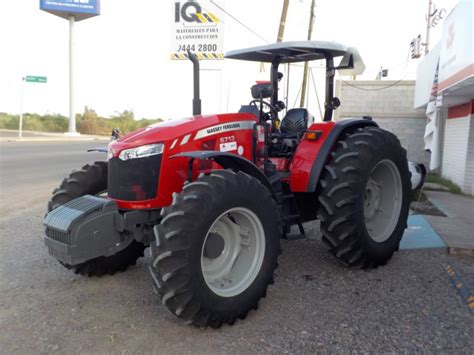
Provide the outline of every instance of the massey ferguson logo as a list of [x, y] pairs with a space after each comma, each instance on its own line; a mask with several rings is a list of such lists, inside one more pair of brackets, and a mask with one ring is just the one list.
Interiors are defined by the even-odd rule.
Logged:
[[179, 2], [175, 2], [175, 22], [179, 22], [182, 20], [189, 23], [218, 23], [219, 21], [217, 17], [213, 14], [209, 12], [203, 12], [200, 4], [196, 1], [189, 1], [182, 4]]

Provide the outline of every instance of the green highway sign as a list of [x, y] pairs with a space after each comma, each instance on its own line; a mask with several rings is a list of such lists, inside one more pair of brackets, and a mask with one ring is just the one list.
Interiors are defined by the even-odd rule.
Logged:
[[41, 76], [26, 76], [25, 80], [27, 81], [25, 82], [40, 83], [47, 83], [47, 77]]

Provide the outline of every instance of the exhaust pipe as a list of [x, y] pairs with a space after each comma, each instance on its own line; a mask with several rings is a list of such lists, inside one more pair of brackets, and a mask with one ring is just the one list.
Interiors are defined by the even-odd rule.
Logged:
[[197, 57], [196, 54], [188, 50], [187, 52], [188, 54], [188, 58], [192, 61], [193, 65], [193, 89], [194, 93], [193, 102], [192, 107], [193, 105], [193, 115], [199, 115], [201, 114], [201, 110], [200, 87], [200, 83], [199, 62]]

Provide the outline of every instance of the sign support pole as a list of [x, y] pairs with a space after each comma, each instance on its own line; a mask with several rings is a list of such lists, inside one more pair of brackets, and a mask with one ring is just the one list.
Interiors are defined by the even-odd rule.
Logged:
[[18, 137], [21, 141], [22, 137], [22, 133], [23, 117], [23, 105], [24, 87], [24, 83], [25, 79], [26, 78], [22, 77], [21, 90], [20, 103], [20, 107], [19, 126], [19, 132]]
[[69, 16], [69, 124], [68, 135], [78, 135], [76, 128], [75, 107], [74, 97], [75, 99], [74, 84], [74, 28], [75, 20], [74, 16]]
[[96, 16], [100, 15], [100, 0], [40, 0], [40, 9], [44, 11], [68, 20], [69, 22], [69, 124], [68, 131], [63, 134], [70, 136], [79, 136], [80, 134], [76, 130], [75, 99], [74, 64], [75, 60], [74, 55], [74, 30], [75, 22], [84, 20]]

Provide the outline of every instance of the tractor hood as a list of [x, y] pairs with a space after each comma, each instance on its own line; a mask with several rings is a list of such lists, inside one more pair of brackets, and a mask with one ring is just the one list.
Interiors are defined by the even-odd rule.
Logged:
[[116, 141], [110, 143], [109, 148], [113, 156], [117, 156], [122, 150], [141, 146], [156, 143], [163, 143], [166, 145], [170, 144], [175, 140], [181, 138], [188, 140], [193, 139], [199, 139], [194, 136], [204, 129], [229, 123], [236, 123], [241, 121], [256, 122], [257, 118], [253, 115], [248, 113], [230, 113], [232, 114], [201, 115], [190, 117], [163, 121], [135, 131], [125, 135]]

